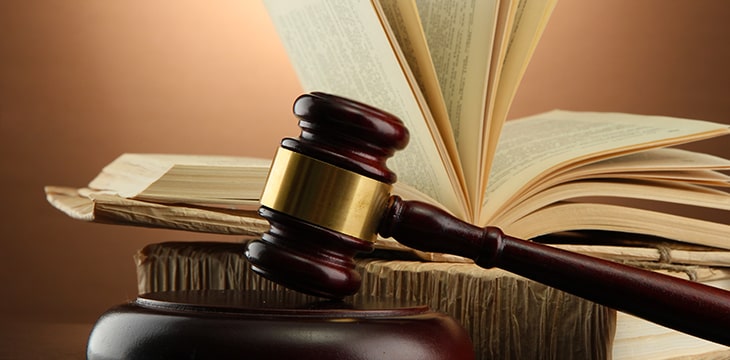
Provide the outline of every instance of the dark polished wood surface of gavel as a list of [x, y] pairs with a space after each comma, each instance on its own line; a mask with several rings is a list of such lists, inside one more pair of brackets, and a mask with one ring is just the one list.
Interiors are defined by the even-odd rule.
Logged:
[[311, 93], [299, 97], [293, 105], [302, 131], [298, 139], [284, 138], [273, 164], [262, 200], [260, 214], [270, 222], [270, 230], [259, 239], [248, 244], [246, 254], [254, 271], [285, 286], [305, 293], [331, 298], [341, 298], [358, 292], [361, 277], [355, 270], [354, 257], [357, 253], [372, 251], [376, 236], [391, 237], [403, 244], [418, 250], [458, 255], [472, 259], [479, 266], [486, 268], [497, 267], [592, 301], [707, 340], [730, 345], [730, 292], [696, 283], [511, 237], [495, 227], [480, 228], [464, 222], [433, 206], [389, 195], [389, 190], [396, 177], [386, 166], [386, 160], [408, 143], [408, 133], [398, 118], [370, 106], [329, 94]]

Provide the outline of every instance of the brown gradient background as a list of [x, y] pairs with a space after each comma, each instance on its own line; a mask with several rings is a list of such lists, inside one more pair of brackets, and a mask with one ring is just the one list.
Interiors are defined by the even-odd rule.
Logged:
[[[102, 311], [137, 295], [133, 254], [146, 244], [168, 240], [235, 239], [180, 232], [83, 223], [70, 219], [46, 204], [43, 185], [84, 186], [104, 165], [123, 152], [160, 152], [270, 156], [282, 136], [297, 134], [290, 110], [291, 101], [302, 91], [260, 2], [247, 0], [185, 1], [8, 0], [0, 2], [0, 126], [2, 154], [2, 230], [0, 244], [0, 308], [4, 315], [25, 319], [92, 323]], [[730, 122], [730, 20], [730, 2], [722, 0], [563, 0], [557, 7], [514, 103], [511, 118], [556, 108], [662, 114]], [[730, 157], [725, 139], [705, 143], [703, 149]]]

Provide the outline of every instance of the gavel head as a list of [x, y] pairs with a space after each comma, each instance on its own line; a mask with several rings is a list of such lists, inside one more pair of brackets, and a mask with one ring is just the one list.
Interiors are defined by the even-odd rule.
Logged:
[[404, 148], [408, 141], [408, 132], [397, 117], [367, 105], [337, 96], [317, 92], [300, 96], [294, 103], [293, 110], [299, 121], [301, 133], [298, 139], [287, 138], [283, 140], [273, 162], [261, 200], [260, 215], [269, 221], [270, 229], [261, 238], [247, 244], [246, 255], [253, 271], [271, 280], [294, 290], [322, 297], [339, 298], [356, 293], [361, 283], [360, 275], [355, 269], [354, 256], [358, 253], [372, 251], [377, 234], [377, 227], [387, 207], [391, 185], [396, 179], [395, 174], [386, 167], [386, 161], [396, 150]]

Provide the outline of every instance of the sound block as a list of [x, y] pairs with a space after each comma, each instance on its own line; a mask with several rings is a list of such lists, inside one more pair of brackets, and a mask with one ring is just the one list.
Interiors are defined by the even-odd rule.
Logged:
[[471, 341], [463, 328], [451, 317], [431, 310], [426, 306], [364, 296], [358, 296], [351, 301], [321, 301], [316, 298], [304, 298], [288, 292], [254, 291], [209, 290], [163, 292], [140, 295], [136, 300], [110, 309], [98, 319], [90, 335], [87, 348], [87, 359], [92, 360], [127, 359], [327, 359], [471, 359], [475, 357]]

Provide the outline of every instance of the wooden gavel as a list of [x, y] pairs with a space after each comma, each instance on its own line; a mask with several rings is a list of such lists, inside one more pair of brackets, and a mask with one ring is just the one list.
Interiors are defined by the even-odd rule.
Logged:
[[384, 163], [396, 150], [404, 148], [408, 141], [408, 132], [397, 117], [362, 103], [323, 93], [311, 93], [299, 97], [294, 104], [294, 114], [299, 118], [300, 138], [284, 138], [274, 160], [261, 201], [260, 215], [269, 220], [270, 228], [261, 238], [248, 244], [246, 255], [254, 272], [297, 291], [329, 298], [341, 298], [358, 292], [362, 278], [355, 270], [354, 256], [358, 253], [372, 251], [378, 234], [418, 250], [459, 255], [471, 259], [482, 268], [497, 267], [586, 299], [707, 340], [730, 345], [730, 292], [704, 285], [508, 236], [496, 227], [480, 228], [462, 221], [435, 207], [421, 202], [407, 201], [389, 194], [396, 177]]

